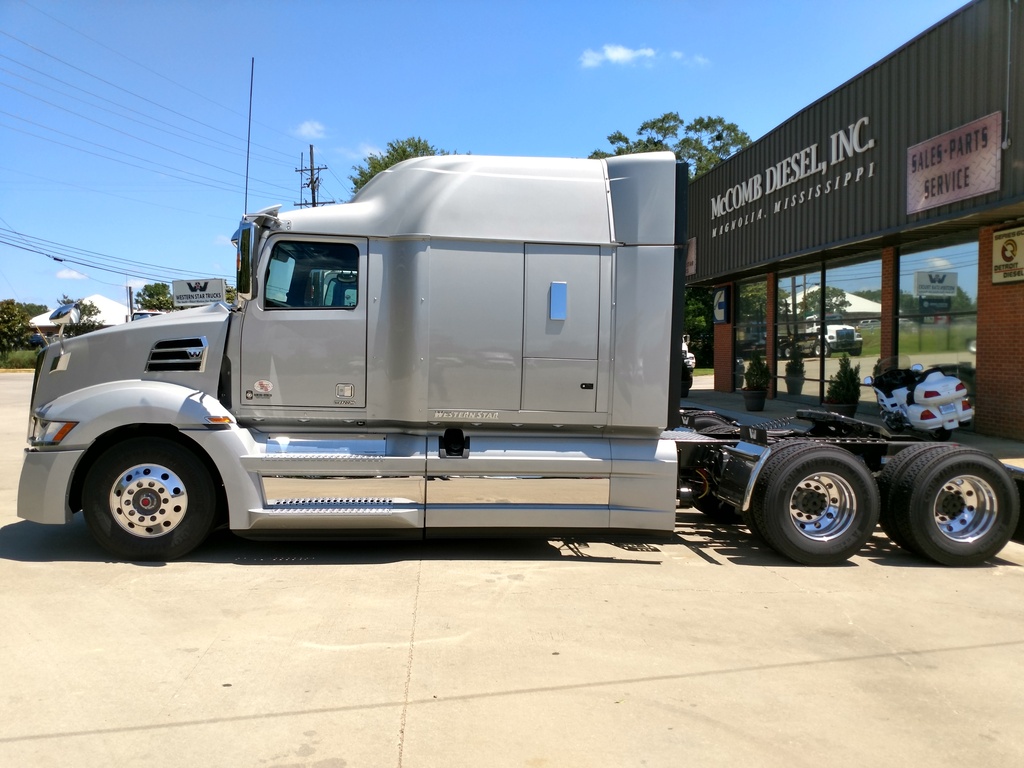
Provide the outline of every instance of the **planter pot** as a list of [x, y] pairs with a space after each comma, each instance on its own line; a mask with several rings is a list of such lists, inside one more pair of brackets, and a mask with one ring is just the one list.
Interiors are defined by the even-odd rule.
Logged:
[[805, 380], [803, 376], [796, 376], [786, 375], [784, 378], [786, 384], [787, 394], [801, 396]]
[[852, 417], [856, 415], [857, 403], [842, 404], [830, 403], [825, 403], [824, 406], [827, 411], [848, 417]]
[[763, 411], [765, 404], [767, 395], [767, 391], [763, 390], [741, 390], [744, 398], [746, 411]]

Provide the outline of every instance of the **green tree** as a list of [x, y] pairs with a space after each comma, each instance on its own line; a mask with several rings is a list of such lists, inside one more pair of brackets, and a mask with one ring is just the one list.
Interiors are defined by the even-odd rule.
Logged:
[[[825, 286], [825, 315], [839, 314], [851, 304], [844, 290], [835, 286]], [[799, 311], [802, 318], [818, 314], [820, 307], [820, 292], [817, 287], [806, 291], [799, 303]]]
[[23, 311], [13, 299], [0, 300], [0, 360], [6, 361], [10, 353], [27, 346], [28, 334], [28, 325], [29, 315]]
[[403, 140], [397, 140], [389, 142], [385, 151], [381, 153], [368, 155], [364, 160], [363, 164], [353, 166], [354, 175], [348, 176], [353, 185], [353, 191], [357, 192], [377, 174], [404, 160], [417, 157], [441, 155], [449, 155], [447, 151], [436, 148], [424, 139], [417, 137], [410, 137]]
[[713, 367], [714, 342], [713, 309], [712, 305], [713, 295], [713, 289], [687, 286], [685, 290], [685, 331], [690, 337], [689, 350], [695, 355], [697, 367]]
[[98, 319], [100, 313], [98, 307], [89, 301], [78, 299], [71, 299], [65, 294], [58, 301], [58, 307], [73, 303], [77, 304], [80, 312], [80, 318], [78, 323], [69, 324], [64, 327], [64, 336], [69, 337], [79, 336], [103, 328]]
[[966, 291], [964, 291], [961, 287], [957, 286], [956, 293], [951, 302], [951, 311], [958, 312], [962, 312], [977, 311], [977, 306], [975, 302]]
[[33, 303], [26, 303], [16, 302], [16, 304], [26, 315], [30, 319], [36, 316], [49, 311], [49, 309], [45, 305]]
[[166, 283], [154, 283], [145, 285], [136, 291], [134, 297], [134, 303], [139, 310], [150, 310], [169, 311], [174, 309], [173, 299], [170, 288]]
[[612, 156], [665, 150], [674, 152], [679, 160], [688, 163], [692, 177], [700, 176], [731, 155], [751, 143], [750, 137], [735, 124], [728, 122], [722, 117], [699, 117], [685, 125], [677, 112], [668, 112], [659, 117], [643, 122], [637, 131], [637, 139], [630, 139], [622, 131], [615, 131], [607, 137], [614, 151], [596, 150], [590, 154], [590, 158], [603, 158]]

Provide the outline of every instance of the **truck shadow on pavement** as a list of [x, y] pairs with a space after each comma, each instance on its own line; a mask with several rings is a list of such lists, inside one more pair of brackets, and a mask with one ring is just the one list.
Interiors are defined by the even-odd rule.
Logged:
[[[677, 511], [676, 536], [683, 545], [706, 562], [718, 565], [726, 564], [768, 567], [807, 567], [778, 554], [742, 523], [730, 524], [716, 522], [698, 511], [686, 509]], [[826, 567], [845, 568], [862, 566], [865, 560], [874, 565], [889, 567], [947, 569], [947, 567], [900, 548], [878, 529], [859, 552], [849, 561]], [[1005, 566], [1015, 566], [1015, 563], [996, 557], [974, 568]]]
[[[564, 561], [656, 565], [661, 549], [647, 541], [632, 540], [619, 542], [601, 540], [605, 546], [591, 546], [591, 541], [536, 538], [365, 540], [318, 539], [300, 540], [250, 540], [239, 537], [227, 530], [218, 530], [202, 545], [180, 562], [250, 565], [370, 564], [425, 560], [432, 561], [492, 560], [497, 561]], [[0, 528], [0, 560], [20, 562], [116, 562], [93, 541], [81, 516], [77, 514], [69, 525], [51, 526], [22, 521]], [[166, 564], [161, 562], [136, 562], [140, 566], [155, 568]]]
[[[678, 510], [675, 532], [669, 536], [625, 537], [518, 538], [407, 540], [249, 540], [218, 529], [202, 546], [183, 558], [182, 562], [243, 565], [378, 564], [411, 561], [549, 561], [607, 563], [656, 566], [671, 558], [686, 556], [678, 551], [683, 548], [708, 564], [781, 568], [803, 566], [776, 553], [742, 524], [721, 524], [696, 511]], [[21, 521], [0, 528], [0, 560], [19, 562], [115, 562], [91, 537], [80, 514], [67, 526], [50, 526]], [[831, 567], [851, 568], [867, 564], [907, 568], [945, 568], [897, 547], [879, 529], [854, 559]], [[1015, 564], [998, 557], [976, 568]], [[137, 562], [140, 567], [160, 567], [163, 562]]]

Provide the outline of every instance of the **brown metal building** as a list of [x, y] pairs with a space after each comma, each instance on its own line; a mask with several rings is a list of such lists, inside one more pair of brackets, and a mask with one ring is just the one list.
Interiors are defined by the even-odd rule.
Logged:
[[[726, 392], [742, 385], [738, 374], [755, 349], [766, 355], [777, 378], [774, 396], [819, 403], [839, 352], [851, 354], [865, 376], [891, 360], [954, 369], [967, 384], [976, 410], [975, 428], [986, 435], [1024, 436], [1024, 75], [1024, 8], [1015, 0], [975, 0], [690, 184], [688, 283], [716, 288], [715, 388]], [[803, 356], [806, 382], [802, 394], [788, 394], [783, 379], [786, 361]], [[875, 411], [873, 391], [864, 386], [860, 408]]]

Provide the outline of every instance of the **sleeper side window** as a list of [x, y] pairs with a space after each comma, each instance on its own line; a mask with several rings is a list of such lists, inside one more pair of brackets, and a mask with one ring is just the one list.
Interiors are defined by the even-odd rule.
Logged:
[[274, 246], [264, 278], [264, 305], [266, 309], [354, 308], [359, 304], [358, 285], [359, 254], [357, 246], [348, 243], [293, 241], [279, 241]]

